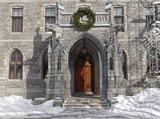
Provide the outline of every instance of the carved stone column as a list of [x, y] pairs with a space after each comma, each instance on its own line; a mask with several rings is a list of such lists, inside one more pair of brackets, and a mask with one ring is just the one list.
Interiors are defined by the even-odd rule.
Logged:
[[59, 41], [57, 41], [57, 43], [56, 47], [55, 47], [53, 52], [54, 56], [52, 59], [54, 61], [52, 65], [53, 67], [53, 78], [54, 76], [53, 80], [53, 84], [56, 86], [53, 88], [53, 94], [54, 94], [53, 96], [54, 98], [59, 97], [64, 98], [64, 79], [63, 74], [64, 76], [62, 69], [62, 60], [61, 62], [62, 58], [62, 54], [63, 55], [61, 47], [59, 43]]
[[119, 30], [115, 28], [114, 37], [113, 35], [113, 40], [114, 54], [114, 74], [115, 86], [113, 87], [118, 88], [120, 88], [120, 81], [121, 83], [123, 79], [122, 74], [123, 74], [122, 71], [122, 62], [121, 58], [122, 54], [122, 51], [119, 50], [121, 50], [119, 45], [117, 36], [118, 32], [117, 30]]
[[49, 43], [48, 50], [48, 72], [46, 82], [46, 100], [48, 100], [52, 98], [53, 97], [53, 93], [52, 90], [54, 89], [52, 89], [54, 84], [52, 83], [54, 79], [53, 78], [53, 70], [52, 63], [53, 59], [52, 61], [53, 50], [50, 44]]
[[101, 99], [102, 101], [107, 100], [108, 100], [108, 73], [107, 75], [108, 70], [107, 57], [107, 53], [104, 52], [104, 57], [103, 55], [102, 64], [103, 68], [102, 71], [103, 69], [103, 74], [102, 87], [102, 92]]

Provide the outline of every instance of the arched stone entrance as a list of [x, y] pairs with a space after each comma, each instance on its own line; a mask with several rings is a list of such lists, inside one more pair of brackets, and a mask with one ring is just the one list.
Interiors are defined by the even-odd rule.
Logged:
[[70, 87], [71, 91], [70, 91], [72, 96], [78, 94], [78, 93], [83, 94], [87, 94], [100, 95], [102, 87], [102, 77], [103, 73], [101, 72], [102, 68], [102, 64], [100, 54], [98, 49], [95, 43], [91, 40], [85, 37], [83, 38], [82, 38], [76, 42], [74, 44], [70, 50], [69, 55], [69, 66], [71, 78], [70, 83]]

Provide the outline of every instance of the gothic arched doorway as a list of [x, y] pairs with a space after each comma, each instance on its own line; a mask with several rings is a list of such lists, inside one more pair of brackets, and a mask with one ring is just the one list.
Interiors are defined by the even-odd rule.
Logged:
[[100, 95], [102, 87], [102, 76], [103, 76], [101, 63], [101, 55], [97, 45], [98, 44], [97, 41], [93, 41], [90, 39], [85, 37], [75, 42], [69, 52], [69, 66], [71, 79], [70, 82], [70, 92], [72, 96], [79, 94], [85, 94]]
[[85, 54], [82, 53], [84, 52], [80, 52], [78, 56], [76, 57], [74, 69], [75, 72], [75, 76], [74, 89], [77, 94], [78, 92], [88, 94], [86, 93], [92, 94], [94, 91], [94, 63], [92, 58], [90, 54], [89, 53]]

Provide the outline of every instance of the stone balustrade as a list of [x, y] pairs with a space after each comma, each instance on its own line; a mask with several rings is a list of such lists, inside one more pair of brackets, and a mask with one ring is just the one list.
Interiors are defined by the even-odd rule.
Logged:
[[[94, 26], [110, 26], [111, 20], [110, 16], [112, 16], [108, 13], [102, 13], [104, 12], [100, 13], [96, 13], [95, 19], [95, 23]], [[64, 27], [73, 26], [73, 16], [72, 18], [73, 14], [74, 13], [63, 13], [61, 14], [60, 25]]]

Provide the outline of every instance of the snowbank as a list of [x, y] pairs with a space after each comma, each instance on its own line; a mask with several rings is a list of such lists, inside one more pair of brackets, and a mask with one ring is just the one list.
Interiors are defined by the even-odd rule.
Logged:
[[121, 115], [128, 115], [133, 117], [137, 117], [141, 119], [160, 119], [160, 89], [156, 88], [152, 88], [145, 90], [141, 92], [134, 96], [125, 96], [121, 95], [117, 97], [118, 103], [113, 105], [111, 111], [112, 112], [117, 113]]
[[53, 100], [47, 101], [44, 103], [40, 105], [33, 105], [31, 100], [24, 99], [23, 97], [19, 96], [11, 95], [13, 96], [5, 97], [1, 97], [0, 100], [0, 119], [3, 118], [9, 117], [7, 118], [13, 117], [11, 118], [18, 117], [23, 117], [29, 115], [52, 115], [56, 113], [62, 112], [64, 110], [60, 107], [55, 107], [51, 106], [53, 105]]

